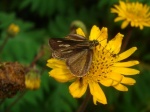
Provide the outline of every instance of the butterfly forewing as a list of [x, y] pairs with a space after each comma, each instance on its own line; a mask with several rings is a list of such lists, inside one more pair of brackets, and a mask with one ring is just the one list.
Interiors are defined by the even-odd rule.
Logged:
[[[51, 48], [52, 52], [52, 56], [55, 58], [65, 59], [70, 57], [72, 55], [83, 50], [84, 49], [88, 49], [89, 47], [89, 41], [85, 39], [85, 38], [81, 36], [77, 37], [78, 36], [74, 34], [74, 36], [72, 33], [72, 35], [70, 35], [63, 39], [61, 38], [52, 38], [49, 40], [49, 44]], [[72, 36], [73, 35], [73, 38]], [[74, 38], [76, 39], [73, 39]], [[78, 41], [75, 41], [76, 40]]]
[[84, 42], [84, 44], [86, 40], [88, 43], [88, 41], [85, 37], [75, 34], [71, 34], [69, 35], [64, 38], [51, 38], [49, 41], [50, 46], [52, 50], [55, 50], [64, 48], [68, 48], [68, 49], [75, 46], [77, 44], [82, 44], [79, 42]]
[[76, 34], [70, 34], [64, 38], [66, 39], [76, 41], [88, 41], [86, 38], [80, 35]]
[[69, 58], [66, 60], [66, 63], [69, 68], [74, 75], [78, 77], [83, 77], [85, 74], [86, 76], [86, 74], [89, 70], [92, 60], [93, 54], [92, 50], [84, 49], [86, 50], [82, 50], [82, 51], [77, 53], [73, 55]]

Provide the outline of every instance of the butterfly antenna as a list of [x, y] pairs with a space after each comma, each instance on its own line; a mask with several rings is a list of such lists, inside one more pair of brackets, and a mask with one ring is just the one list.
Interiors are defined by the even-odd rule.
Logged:
[[[116, 54], [112, 51], [111, 53], [111, 47], [109, 47], [110, 49], [109, 50], [105, 49], [106, 47], [107, 45], [108, 47], [108, 44], [104, 46], [101, 45], [101, 47], [104, 47], [102, 48], [108, 51], [106, 54], [109, 53], [114, 57], [116, 57]], [[104, 32], [100, 32], [100, 33], [96, 40], [98, 40], [98, 39], [103, 33]], [[105, 41], [103, 40], [108, 39], [106, 38], [108, 37], [102, 39], [102, 40], [98, 41], [100, 45], [100, 42]]]

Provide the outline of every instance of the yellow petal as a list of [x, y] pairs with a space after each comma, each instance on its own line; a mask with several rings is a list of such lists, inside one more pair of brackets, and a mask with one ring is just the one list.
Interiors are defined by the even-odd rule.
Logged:
[[119, 1], [120, 5], [122, 9], [126, 10], [126, 6], [125, 2], [121, 1]]
[[81, 28], [77, 28], [79, 29], [76, 29], [76, 32], [77, 34], [85, 37], [85, 35], [82, 29]]
[[121, 82], [122, 83], [128, 85], [133, 85], [137, 82], [132, 78], [124, 77], [123, 78]]
[[85, 83], [83, 84], [80, 80], [76, 80], [76, 81], [72, 83], [69, 87], [70, 94], [75, 98], [79, 98], [84, 94], [87, 89], [87, 83]]
[[111, 70], [114, 72], [126, 75], [135, 75], [140, 73], [140, 71], [135, 69], [122, 67], [111, 67]]
[[119, 51], [120, 53], [120, 48], [122, 43], [123, 35], [119, 33], [111, 40], [110, 40], [108, 44], [107, 45], [106, 49], [108, 49], [110, 53], [111, 52], [114, 54], [118, 54]]
[[[143, 25], [140, 25], [140, 30], [143, 30], [144, 26], [143, 28]], [[146, 25], [145, 24], [145, 26], [146, 26]]]
[[109, 78], [120, 83], [123, 77], [124, 76], [119, 73], [118, 73], [113, 72], [109, 74], [108, 77]]
[[126, 18], [122, 17], [116, 17], [114, 21], [117, 22], [121, 20], [124, 20]]
[[71, 80], [75, 78], [73, 75], [72, 76], [69, 70], [62, 69], [56, 68], [54, 69], [49, 72], [49, 73], [51, 77], [56, 78], [54, 79], [60, 82], [66, 82]]
[[100, 83], [105, 86], [107, 87], [112, 86], [113, 80], [111, 79], [107, 79], [103, 80], [100, 80]]
[[99, 37], [97, 39], [102, 47], [105, 47], [107, 43], [108, 33], [106, 26], [105, 28], [104, 26], [101, 30]]
[[129, 22], [129, 21], [126, 20], [125, 22], [124, 20], [121, 26], [122, 29], [124, 29], [128, 26]]
[[119, 67], [129, 67], [139, 64], [139, 61], [129, 61], [127, 62], [120, 62], [114, 63], [114, 65], [112, 66]]
[[113, 80], [112, 86], [115, 86], [119, 84], [120, 82]]
[[125, 86], [121, 84], [120, 84], [113, 86], [114, 88], [120, 91], [128, 91], [128, 88]]
[[98, 27], [95, 25], [94, 25], [91, 30], [89, 38], [89, 40], [97, 40], [101, 33], [99, 27]]
[[111, 8], [111, 13], [118, 13], [118, 10], [114, 9], [116, 8]]
[[135, 22], [131, 21], [130, 25], [131, 23], [131, 27], [132, 27], [136, 26], [137, 28], [137, 24]]
[[89, 85], [90, 91], [93, 96], [93, 100], [95, 105], [97, 104], [97, 101], [103, 104], [107, 104], [107, 101], [105, 95], [103, 91], [100, 87], [98, 83], [94, 82], [90, 82]]
[[137, 49], [136, 47], [133, 47], [129, 49], [122, 53], [118, 55], [117, 61], [120, 61], [127, 58], [134, 53]]
[[47, 61], [48, 63], [46, 65], [51, 68], [66, 68], [66, 65], [64, 61], [53, 58], [52, 58]]

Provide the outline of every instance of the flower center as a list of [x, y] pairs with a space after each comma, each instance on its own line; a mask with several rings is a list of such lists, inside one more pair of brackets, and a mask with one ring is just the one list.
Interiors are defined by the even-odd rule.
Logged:
[[127, 7], [128, 17], [135, 20], [135, 21], [139, 21], [140, 20], [144, 17], [145, 13], [144, 10], [146, 9], [141, 5], [143, 4], [139, 4], [135, 3], [137, 4], [128, 4]]
[[88, 73], [88, 74], [84, 77], [88, 80], [86, 81], [91, 80], [98, 82], [101, 80], [105, 79], [110, 72], [111, 74], [111, 70], [110, 67], [113, 66], [113, 65], [116, 60], [116, 56], [104, 47], [100, 46], [98, 46], [92, 51], [94, 51], [93, 55], [94, 53], [92, 64], [90, 69]]

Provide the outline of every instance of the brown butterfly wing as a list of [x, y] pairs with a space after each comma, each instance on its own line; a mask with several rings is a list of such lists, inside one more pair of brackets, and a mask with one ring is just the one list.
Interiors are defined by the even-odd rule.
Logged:
[[85, 39], [78, 41], [66, 39], [55, 38], [51, 38], [50, 40], [49, 38], [49, 44], [52, 51], [52, 57], [62, 59], [66, 59], [73, 55], [74, 54], [81, 51], [85, 49], [88, 49], [89, 47], [89, 41], [88, 41]]
[[87, 40], [86, 37], [80, 36], [82, 35], [74, 34], [70, 34], [64, 38], [67, 40], [78, 41], [82, 42], [80, 41], [83, 41]]
[[52, 50], [52, 56], [55, 58], [64, 59], [66, 60], [66, 64], [72, 73], [73, 74], [78, 77], [83, 77], [88, 72], [92, 61], [93, 53], [92, 49], [90, 49], [90, 44], [88, 40], [82, 36], [75, 34], [71, 34], [64, 38], [65, 39], [57, 38], [53, 38], [49, 40], [49, 44]]
[[78, 77], [83, 77], [85, 74], [86, 76], [86, 74], [89, 70], [92, 62], [93, 52], [91, 49], [84, 49], [84, 50], [73, 55], [69, 58], [66, 60], [66, 63], [68, 67], [72, 73], [74, 75]]

